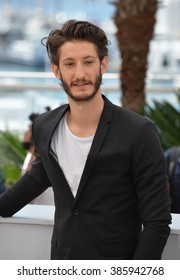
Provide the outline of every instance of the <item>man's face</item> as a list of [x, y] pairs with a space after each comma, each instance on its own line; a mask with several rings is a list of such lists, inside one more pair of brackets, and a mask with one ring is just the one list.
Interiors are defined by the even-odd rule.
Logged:
[[59, 67], [56, 75], [61, 81], [63, 87], [66, 92], [70, 98], [76, 101], [86, 101], [91, 99], [98, 93], [100, 93], [100, 87], [102, 80], [102, 74], [106, 71], [107, 58], [104, 58], [101, 64], [95, 47], [92, 43], [86, 41], [74, 40], [63, 44], [60, 49], [59, 56]]

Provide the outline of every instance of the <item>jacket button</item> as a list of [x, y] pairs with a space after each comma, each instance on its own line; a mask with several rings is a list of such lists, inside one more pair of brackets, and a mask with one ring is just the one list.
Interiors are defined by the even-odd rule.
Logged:
[[78, 209], [74, 209], [73, 211], [73, 215], [76, 216], [80, 215], [79, 214], [79, 210]]

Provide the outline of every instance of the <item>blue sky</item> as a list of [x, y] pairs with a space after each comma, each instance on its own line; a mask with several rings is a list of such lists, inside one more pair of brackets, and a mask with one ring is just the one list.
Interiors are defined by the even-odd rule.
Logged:
[[60, 12], [64, 11], [63, 12], [67, 13], [69, 18], [73, 18], [73, 17], [77, 12], [78, 11], [83, 13], [84, 11], [87, 15], [87, 19], [88, 18], [99, 21], [104, 20], [108, 18], [111, 18], [113, 14], [115, 9], [114, 5], [110, 4], [110, 0], [78, 0], [74, 1], [74, 0], [69, 1], [65, 0], [23, 0], [25, 1], [19, 0], [1, 0], [0, 3], [0, 7], [7, 4], [17, 10], [24, 9], [22, 8], [34, 7], [38, 6], [44, 9], [46, 13], [51, 15]]

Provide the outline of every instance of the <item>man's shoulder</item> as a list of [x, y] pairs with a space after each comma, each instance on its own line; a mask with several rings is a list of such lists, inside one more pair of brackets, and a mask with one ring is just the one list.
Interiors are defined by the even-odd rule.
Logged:
[[147, 123], [153, 124], [154, 126], [154, 123], [149, 119], [147, 117], [140, 114], [132, 111], [126, 108], [119, 105], [113, 103], [106, 97], [104, 97], [105, 101], [105, 105], [108, 111], [113, 111], [112, 117], [113, 122], [117, 123], [118, 126], [123, 124], [127, 127], [126, 128], [130, 127], [131, 129], [134, 127], [141, 126]]
[[136, 123], [142, 124], [151, 122], [152, 124], [152, 121], [145, 116], [142, 115], [138, 113], [125, 108], [120, 106], [114, 105], [115, 116], [121, 120], [121, 121], [133, 123], [135, 124]]
[[68, 104], [64, 104], [52, 110], [39, 115], [38, 116], [33, 123], [33, 126], [46, 125], [59, 118], [61, 118], [62, 115], [66, 112], [68, 108]]
[[64, 104], [64, 105], [58, 107], [52, 110], [39, 115], [34, 121], [32, 125], [32, 131], [34, 140], [39, 138], [40, 139], [44, 138], [45, 140], [47, 137], [47, 135], [51, 135], [55, 129], [59, 122], [66, 112], [68, 110], [69, 106], [68, 104]]
[[39, 115], [38, 116], [35, 121], [34, 123], [38, 124], [39, 123], [43, 123], [45, 121], [51, 121], [51, 119], [54, 119], [56, 117], [62, 116], [60, 115], [63, 114], [68, 108], [68, 104], [64, 104], [50, 111], [43, 113]]

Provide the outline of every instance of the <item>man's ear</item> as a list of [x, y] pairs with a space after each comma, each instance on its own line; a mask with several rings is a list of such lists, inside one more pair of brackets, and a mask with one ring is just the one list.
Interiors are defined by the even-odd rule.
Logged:
[[52, 64], [51, 67], [54, 74], [58, 79], [59, 81], [61, 78], [60, 71], [58, 66], [54, 64]]
[[106, 56], [102, 59], [101, 64], [101, 74], [104, 74], [106, 71], [108, 67], [108, 57]]

